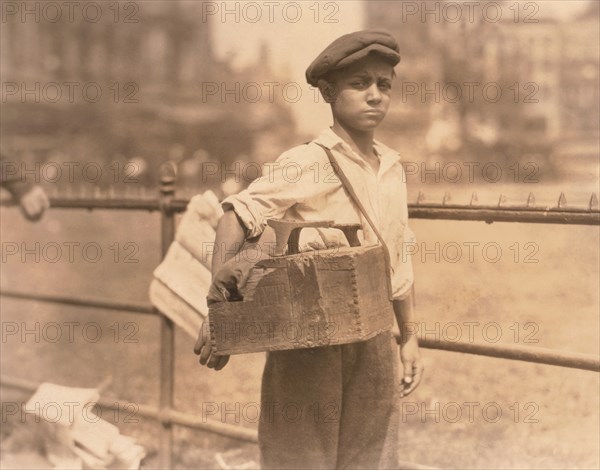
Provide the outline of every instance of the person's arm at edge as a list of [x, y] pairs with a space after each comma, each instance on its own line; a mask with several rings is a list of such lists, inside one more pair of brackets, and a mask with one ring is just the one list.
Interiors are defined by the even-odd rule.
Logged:
[[[0, 154], [0, 186], [8, 191], [11, 195], [15, 203], [19, 205], [22, 213], [29, 221], [36, 221], [40, 219], [45, 211], [50, 207], [49, 198], [41, 186], [33, 184], [24, 180], [23, 176], [17, 170], [17, 163], [9, 160], [2, 154]], [[12, 164], [15, 171], [10, 173], [9, 168]]]

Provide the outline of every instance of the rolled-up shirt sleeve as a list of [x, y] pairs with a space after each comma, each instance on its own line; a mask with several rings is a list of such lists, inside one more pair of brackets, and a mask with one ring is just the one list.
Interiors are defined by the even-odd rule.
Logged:
[[303, 145], [292, 149], [284, 153], [274, 162], [264, 166], [262, 176], [254, 181], [244, 190], [223, 200], [221, 204], [224, 211], [234, 210], [238, 217], [245, 227], [247, 238], [254, 238], [262, 233], [268, 219], [280, 219], [290, 207], [297, 203], [301, 203], [328, 190], [327, 185], [320, 184], [317, 171], [321, 155], [309, 146]]
[[394, 269], [392, 275], [392, 298], [399, 300], [406, 298], [411, 292], [414, 281], [414, 276], [412, 260], [412, 255], [413, 249], [411, 249], [416, 243], [416, 238], [409, 226], [405, 227], [403, 241], [400, 253], [398, 253]]
[[412, 244], [416, 244], [417, 242], [416, 236], [410, 227], [406, 226], [405, 229], [404, 235], [404, 239], [405, 243]]

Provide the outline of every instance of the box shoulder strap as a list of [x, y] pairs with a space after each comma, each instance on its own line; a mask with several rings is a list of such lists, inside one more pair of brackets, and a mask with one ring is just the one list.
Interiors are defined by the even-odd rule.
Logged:
[[381, 244], [383, 248], [386, 268], [386, 279], [387, 279], [389, 299], [392, 300], [391, 272], [392, 272], [390, 256], [386, 243], [385, 243], [381, 234], [372, 220], [353, 188], [350, 182], [338, 163], [330, 149], [323, 145], [317, 142], [313, 142], [324, 150], [334, 171], [339, 178], [344, 188], [365, 218]]

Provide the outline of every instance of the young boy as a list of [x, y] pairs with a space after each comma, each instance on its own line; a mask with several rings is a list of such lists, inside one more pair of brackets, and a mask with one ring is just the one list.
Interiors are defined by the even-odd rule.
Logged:
[[[296, 147], [282, 154], [269, 171], [242, 192], [223, 201], [224, 215], [217, 228], [213, 266], [213, 283], [208, 303], [230, 298], [247, 275], [251, 263], [227, 261], [234, 256], [231, 247], [249, 243], [266, 243], [272, 240], [272, 233], [265, 229], [267, 219], [333, 220], [337, 223], [361, 223], [363, 246], [379, 243], [376, 235], [333, 171], [323, 146], [330, 150], [384, 240], [389, 252], [394, 312], [401, 332], [400, 357], [404, 371], [402, 380], [397, 380], [398, 352], [392, 333], [388, 331], [366, 341], [343, 345], [268, 353], [262, 382], [259, 442], [262, 468], [398, 468], [398, 453], [399, 398], [412, 392], [420, 382], [423, 367], [416, 338], [406, 324], [414, 322], [412, 306], [412, 266], [402, 253], [403, 242], [409, 238], [406, 186], [399, 155], [374, 139], [374, 131], [388, 112], [395, 66], [400, 60], [397, 42], [388, 33], [379, 31], [359, 31], [340, 37], [326, 48], [306, 70], [307, 81], [318, 88], [332, 109], [333, 125], [311, 143]], [[340, 231], [333, 229], [306, 229], [301, 232], [300, 250], [348, 245]], [[226, 365], [229, 357], [211, 355], [207, 329], [203, 326], [195, 347], [201, 363], [218, 371]]]

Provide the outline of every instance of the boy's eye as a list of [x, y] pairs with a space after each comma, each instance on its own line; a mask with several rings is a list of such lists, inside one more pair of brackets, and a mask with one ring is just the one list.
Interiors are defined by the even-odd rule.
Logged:
[[351, 83], [352, 86], [356, 88], [364, 88], [368, 85], [367, 84], [366, 82], [361, 80], [362, 81], [355, 81]]
[[380, 89], [388, 91], [391, 90], [392, 87], [390, 83], [386, 82], [382, 82], [384, 83], [380, 83], [379, 86]]

